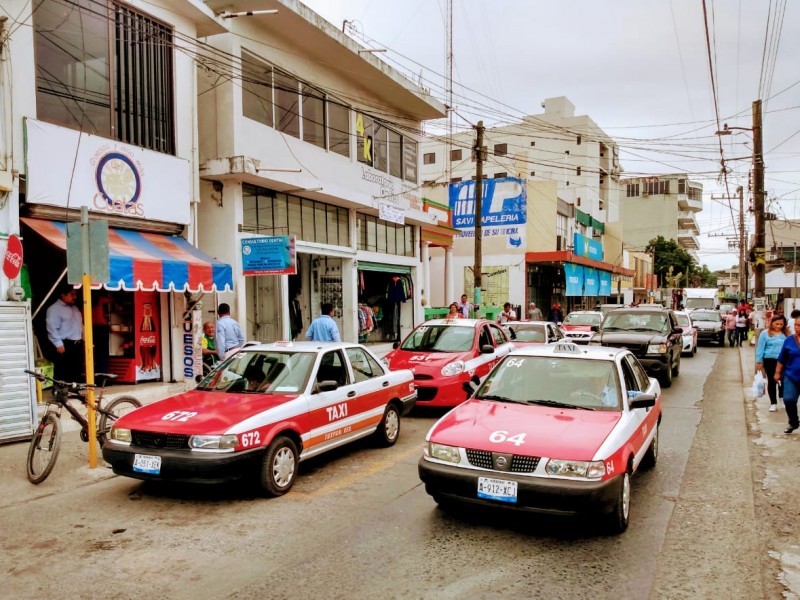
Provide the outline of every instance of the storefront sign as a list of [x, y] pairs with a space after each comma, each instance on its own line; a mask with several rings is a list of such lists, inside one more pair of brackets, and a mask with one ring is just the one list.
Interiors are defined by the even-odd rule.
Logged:
[[260, 275], [297, 274], [295, 236], [261, 236], [263, 237], [247, 238], [241, 240], [241, 247], [243, 271], [243, 275], [247, 276]]
[[398, 224], [404, 224], [404, 210], [400, 207], [387, 201], [380, 201], [379, 206], [379, 218], [383, 219], [383, 220]]
[[566, 263], [564, 264], [566, 296], [583, 296], [584, 278], [584, 268], [582, 265], [578, 265], [571, 263]]
[[612, 279], [611, 272], [605, 271], [599, 271], [599, 281], [600, 285], [599, 290], [599, 296], [609, 296], [611, 293]]
[[23, 261], [23, 250], [19, 236], [13, 234], [8, 237], [7, 243], [7, 247], [3, 263], [3, 273], [10, 279], [15, 279], [19, 274], [21, 270]]
[[574, 235], [573, 246], [573, 250], [576, 255], [591, 258], [595, 260], [602, 261], [603, 259], [603, 248], [601, 243], [579, 233], [575, 231]]
[[[481, 218], [482, 236], [486, 238], [500, 236], [505, 237], [509, 248], [525, 248], [525, 225], [527, 218], [526, 184], [523, 180], [515, 178], [500, 178], [483, 180]], [[460, 237], [474, 237], [475, 221], [475, 180], [449, 184], [449, 204], [453, 217], [453, 226], [461, 231]]]
[[182, 330], [182, 348], [183, 374], [185, 379], [193, 381], [196, 375], [202, 374], [202, 360], [200, 344], [200, 337], [202, 330], [202, 311], [198, 309], [193, 309], [188, 306], [183, 315]]
[[584, 282], [583, 295], [589, 297], [594, 297], [599, 295], [599, 282], [597, 269], [590, 267], [584, 267]]
[[88, 207], [90, 211], [110, 216], [122, 216], [186, 224], [190, 222], [191, 170], [187, 160], [27, 118], [25, 124], [27, 147], [26, 157], [28, 172], [26, 202], [69, 208]]

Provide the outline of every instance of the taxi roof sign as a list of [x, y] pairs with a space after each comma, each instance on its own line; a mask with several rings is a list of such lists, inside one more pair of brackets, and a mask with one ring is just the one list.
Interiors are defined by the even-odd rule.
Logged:
[[553, 344], [553, 353], [559, 353], [580, 354], [581, 350], [579, 345], [571, 342], [566, 342], [560, 341]]

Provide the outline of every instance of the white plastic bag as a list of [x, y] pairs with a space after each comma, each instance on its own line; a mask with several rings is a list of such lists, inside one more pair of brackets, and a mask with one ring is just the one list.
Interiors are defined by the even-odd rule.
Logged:
[[764, 377], [760, 371], [755, 373], [752, 386], [752, 391], [754, 399], [758, 399], [764, 396], [766, 392], [766, 381]]

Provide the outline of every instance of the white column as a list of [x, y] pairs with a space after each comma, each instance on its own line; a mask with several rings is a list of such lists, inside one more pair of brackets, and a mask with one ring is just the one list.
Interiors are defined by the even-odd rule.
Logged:
[[430, 259], [429, 250], [430, 242], [423, 241], [421, 245], [422, 278], [421, 286], [422, 288], [422, 295], [426, 302], [426, 307], [431, 307], [431, 291], [430, 284], [431, 286], [430, 271]]
[[454, 278], [453, 255], [452, 247], [445, 248], [445, 293], [444, 304], [447, 305], [455, 300], [454, 295]]

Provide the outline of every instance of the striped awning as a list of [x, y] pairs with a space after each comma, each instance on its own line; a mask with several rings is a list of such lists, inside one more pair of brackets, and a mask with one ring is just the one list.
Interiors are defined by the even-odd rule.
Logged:
[[[108, 290], [145, 291], [187, 291], [192, 292], [233, 291], [232, 265], [213, 259], [192, 245], [182, 237], [119, 229], [109, 228], [109, 240], [110, 278], [102, 286]], [[54, 246], [66, 251], [66, 226], [64, 222], [27, 218], [20, 219]]]

